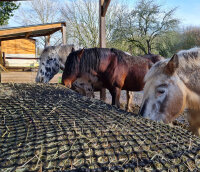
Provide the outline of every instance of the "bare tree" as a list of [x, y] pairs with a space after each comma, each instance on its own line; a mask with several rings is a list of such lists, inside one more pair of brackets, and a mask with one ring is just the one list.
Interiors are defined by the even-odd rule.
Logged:
[[182, 43], [181, 48], [183, 49], [187, 49], [191, 48], [195, 46], [200, 46], [200, 29], [199, 27], [195, 27], [189, 26], [191, 27], [188, 27], [184, 29], [183, 28], [183, 33], [181, 39], [182, 37], [181, 41]]
[[[70, 1], [66, 1], [65, 6], [61, 9], [61, 12], [63, 16], [67, 22], [68, 28], [68, 40], [75, 44], [79, 44], [79, 46], [86, 47], [97, 47], [99, 44], [99, 0], [74, 0]], [[117, 13], [117, 9], [121, 7], [115, 2], [113, 2], [109, 5], [109, 9], [106, 15], [106, 32], [108, 42], [111, 39], [112, 33], [114, 26], [115, 20], [114, 22]]]
[[174, 18], [174, 12], [176, 11], [176, 7], [168, 11], [163, 10], [161, 5], [157, 4], [154, 0], [139, 0], [136, 5], [135, 7], [130, 13], [128, 12], [124, 15], [120, 17], [118, 23], [120, 23], [121, 27], [119, 27], [116, 31], [116, 35], [121, 35], [121, 33], [123, 33], [123, 37], [129, 42], [133, 45], [139, 48], [142, 52], [146, 54], [151, 52], [155, 47], [154, 48], [155, 39], [159, 36], [163, 34], [173, 30], [178, 25], [179, 21], [178, 19]]
[[76, 1], [70, 1], [72, 2], [67, 1], [65, 4], [65, 7], [61, 9], [61, 12], [68, 24], [68, 38], [69, 38], [74, 42], [76, 42], [80, 45], [86, 47], [93, 47], [98, 45], [98, 11], [96, 3], [95, 3], [91, 0], [86, 1], [82, 0], [78, 0]]
[[[23, 25], [35, 25], [40, 24], [51, 23], [56, 22], [61, 20], [60, 11], [59, 12], [60, 6], [60, 5], [58, 1], [50, 0], [31, 0], [33, 1], [24, 2], [23, 1], [24, 5], [23, 4], [19, 10], [18, 9], [17, 17], [16, 17], [18, 22]], [[58, 44], [61, 43], [61, 35], [58, 36], [58, 35], [53, 34], [51, 38], [52, 41], [53, 39], [54, 44]], [[41, 42], [38, 44], [45, 46], [45, 37], [42, 37], [39, 41]]]

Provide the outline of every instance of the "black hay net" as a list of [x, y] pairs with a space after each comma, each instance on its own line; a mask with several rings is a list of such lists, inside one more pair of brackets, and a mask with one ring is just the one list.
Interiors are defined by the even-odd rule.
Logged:
[[0, 84], [0, 171], [85, 171], [119, 171], [123, 170], [128, 171], [200, 171], [200, 138], [194, 136], [189, 132], [178, 127], [171, 127], [167, 125], [144, 119], [135, 115], [116, 108], [100, 101], [83, 97], [76, 93], [61, 86], [55, 85], [17, 84]]

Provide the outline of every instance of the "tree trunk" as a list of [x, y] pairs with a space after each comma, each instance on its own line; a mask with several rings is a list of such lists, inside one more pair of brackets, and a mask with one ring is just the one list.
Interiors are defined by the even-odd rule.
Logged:
[[147, 51], [148, 49], [148, 54], [151, 54], [151, 48], [150, 41], [148, 40], [146, 40], [147, 44], [147, 49], [148, 47]]

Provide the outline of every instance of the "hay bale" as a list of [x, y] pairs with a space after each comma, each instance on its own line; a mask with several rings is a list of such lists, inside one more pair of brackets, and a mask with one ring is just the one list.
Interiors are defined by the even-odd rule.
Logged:
[[133, 113], [129, 113], [97, 100], [83, 97], [73, 91], [57, 85], [15, 84], [1, 84], [0, 88], [12, 89], [15, 94], [11, 95], [0, 94], [0, 169], [4, 171], [8, 170], [15, 171], [35, 171], [42, 170], [46, 171], [69, 170], [77, 170], [84, 171], [89, 169], [102, 171], [109, 170], [113, 171], [134, 169], [136, 171], [168, 170], [177, 171], [187, 171], [198, 170], [200, 167], [200, 138], [194, 136], [186, 130], [141, 118]]

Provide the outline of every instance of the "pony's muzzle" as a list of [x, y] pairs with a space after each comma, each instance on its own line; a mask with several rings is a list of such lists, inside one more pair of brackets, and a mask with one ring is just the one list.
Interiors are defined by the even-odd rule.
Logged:
[[67, 88], [71, 88], [72, 86], [71, 82], [64, 80], [62, 80], [62, 84], [66, 86]]
[[139, 115], [141, 115], [143, 118], [144, 116], [146, 107], [148, 100], [149, 99], [145, 100], [143, 105], [142, 106], [141, 108], [140, 106]]
[[40, 77], [40, 81], [41, 83], [44, 82], [44, 77]]
[[44, 81], [44, 77], [36, 77], [35, 81], [39, 83], [43, 83]]
[[69, 84], [64, 86], [68, 87], [66, 88], [71, 88], [71, 84]]

